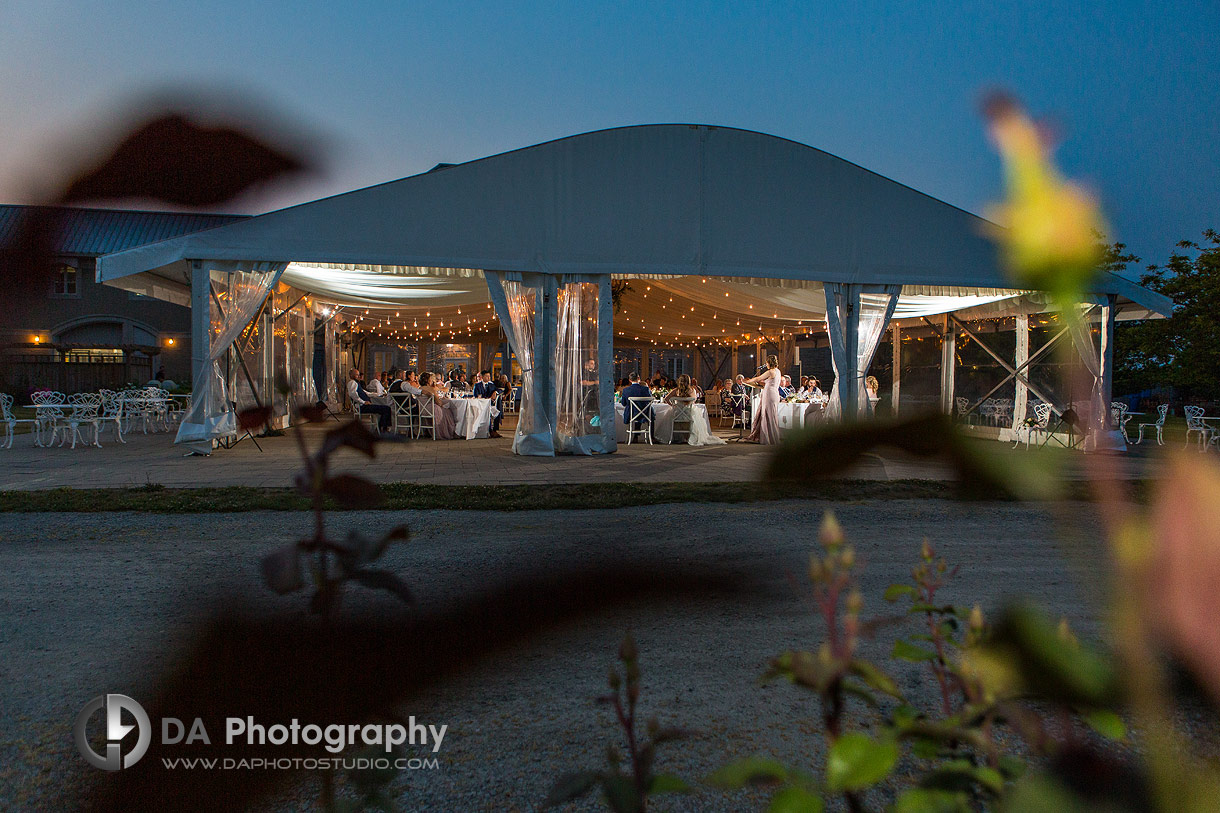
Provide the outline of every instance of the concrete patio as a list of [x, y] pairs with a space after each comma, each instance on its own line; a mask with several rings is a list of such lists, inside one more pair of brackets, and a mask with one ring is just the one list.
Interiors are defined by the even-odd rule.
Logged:
[[[446, 485], [492, 485], [633, 482], [736, 482], [757, 480], [770, 455], [768, 447], [732, 442], [722, 446], [700, 447], [637, 444], [620, 446], [616, 454], [591, 457], [526, 457], [511, 454], [511, 422], [500, 439], [441, 441], [422, 440], [379, 444], [375, 461], [346, 451], [340, 453], [337, 468], [357, 472], [379, 483], [412, 482]], [[173, 434], [128, 434], [126, 444], [115, 443], [112, 433], [102, 433], [103, 448], [36, 448], [30, 435], [18, 435], [12, 449], [0, 450], [0, 491], [62, 488], [135, 487], [152, 484], [170, 487], [212, 487], [225, 486], [288, 487], [299, 464], [299, 450], [292, 430], [281, 437], [258, 438], [259, 449], [250, 439], [206, 457], [184, 455], [183, 448], [173, 445]], [[949, 479], [953, 474], [938, 462], [913, 460], [890, 454], [870, 455], [844, 476], [867, 480]], [[1155, 473], [1158, 458], [1150, 446], [1118, 457], [1125, 476], [1143, 478]], [[312, 449], [323, 431], [337, 424], [330, 422], [306, 427], [307, 442]], [[997, 443], [994, 448], [1005, 454], [1022, 455], [1028, 453]], [[727, 439], [736, 438], [736, 431], [718, 430]]]

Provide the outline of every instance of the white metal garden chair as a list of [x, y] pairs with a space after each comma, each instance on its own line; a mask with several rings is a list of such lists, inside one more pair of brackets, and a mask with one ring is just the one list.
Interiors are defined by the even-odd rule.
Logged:
[[1052, 411], [1051, 406], [1046, 403], [1039, 402], [1034, 404], [1035, 422], [1031, 424], [1024, 423], [1015, 430], [1015, 439], [1014, 448], [1020, 445], [1023, 439], [1027, 449], [1030, 448], [1031, 440], [1035, 434], [1042, 435], [1047, 433], [1050, 415]]
[[1116, 401], [1111, 403], [1111, 414], [1113, 422], [1120, 432], [1127, 443], [1131, 442], [1127, 434], [1126, 424], [1133, 418], [1129, 413], [1129, 405], [1125, 402]]
[[20, 424], [30, 424], [32, 429], [36, 428], [38, 422], [36, 418], [16, 418], [13, 411], [14, 399], [9, 394], [0, 393], [0, 416], [4, 422], [6, 433], [6, 442], [3, 448], [11, 448], [15, 433], [15, 428]]
[[107, 389], [99, 390], [99, 395], [101, 399], [101, 410], [98, 417], [99, 431], [102, 425], [113, 422], [116, 440], [122, 443], [127, 443], [123, 437], [123, 402], [120, 393]]
[[1204, 408], [1193, 405], [1186, 405], [1184, 409], [1187, 425], [1187, 431], [1185, 448], [1189, 448], [1191, 433], [1197, 433], [1200, 452], [1205, 451], [1214, 430], [1203, 420]]
[[[70, 448], [75, 449], [78, 438], [82, 444], [100, 446], [98, 414], [101, 403], [101, 397], [95, 393], [75, 393], [68, 397], [68, 402], [71, 407], [69, 414], [63, 419], [63, 436], [60, 442], [61, 448], [68, 440], [70, 435], [72, 443]], [[82, 433], [82, 427], [87, 430], [91, 428], [93, 432], [93, 439], [91, 444], [86, 438], [86, 434]]]
[[1164, 445], [1163, 438], [1163, 429], [1168, 410], [1168, 404], [1160, 404], [1157, 409], [1158, 416], [1156, 421], [1152, 423], [1140, 423], [1138, 426], [1138, 435], [1135, 444], [1142, 444], [1144, 428], [1155, 428], [1157, 444]]
[[[64, 410], [62, 406], [66, 401], [65, 394], [58, 392], [44, 390], [33, 393], [32, 400], [36, 407], [35, 444], [41, 447], [47, 447], [52, 446], [59, 432], [63, 427]], [[44, 432], [47, 436], [46, 443], [41, 439]]]

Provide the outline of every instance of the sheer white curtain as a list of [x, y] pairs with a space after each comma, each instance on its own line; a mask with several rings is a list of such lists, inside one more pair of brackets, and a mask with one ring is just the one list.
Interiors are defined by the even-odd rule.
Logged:
[[1093, 382], [1090, 392], [1089, 405], [1086, 410], [1077, 410], [1078, 414], [1085, 420], [1091, 440], [1086, 441], [1086, 448], [1091, 449], [1097, 444], [1096, 435], [1108, 427], [1107, 412], [1109, 405], [1105, 403], [1101, 388], [1101, 364], [1099, 348], [1094, 342], [1091, 330], [1091, 323], [1086, 312], [1073, 319], [1067, 319], [1070, 334], [1075, 348]]
[[234, 270], [211, 272], [208, 296], [211, 318], [209, 360], [202, 374], [196, 371], [190, 406], [179, 427], [175, 442], [188, 445], [195, 452], [210, 453], [215, 439], [236, 434], [237, 425], [225, 376], [221, 368], [220, 361], [256, 313], [286, 267], [286, 263], [258, 262], [236, 263]]
[[[876, 296], [862, 296], [859, 303], [856, 348], [854, 370], [850, 372], [856, 377], [858, 402], [857, 415], [862, 417], [872, 415], [865, 381], [877, 348], [893, 314], [897, 299], [897, 292]], [[838, 392], [841, 374], [832, 352], [831, 359], [835, 374], [835, 383], [832, 387], [825, 413], [826, 419], [837, 420], [842, 418], [842, 409]], [[843, 329], [850, 329], [851, 322], [847, 321]], [[828, 314], [828, 333], [830, 333], [829, 318]]]
[[555, 436], [555, 452], [560, 453], [592, 454], [601, 452], [603, 447], [600, 408], [600, 365], [598, 361], [598, 285], [589, 281], [563, 284], [558, 288], [557, 307], [557, 337], [553, 364], [557, 401]]
[[487, 271], [486, 276], [487, 286], [495, 309], [521, 367], [522, 378], [518, 408], [518, 424], [512, 447], [513, 453], [527, 455], [554, 456], [552, 428], [536, 391], [535, 358], [535, 318], [537, 314], [537, 292], [534, 286], [509, 278], [510, 274]]

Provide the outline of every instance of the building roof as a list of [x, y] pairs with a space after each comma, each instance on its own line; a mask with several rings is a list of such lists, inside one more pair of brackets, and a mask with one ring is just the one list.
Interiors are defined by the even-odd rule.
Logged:
[[189, 212], [166, 212], [70, 207], [46, 207], [0, 204], [0, 246], [6, 244], [15, 233], [21, 220], [39, 211], [53, 213], [60, 221], [60, 233], [54, 249], [58, 254], [76, 256], [99, 256], [239, 221], [248, 216]]
[[[404, 276], [438, 268], [577, 275], [596, 274], [718, 277], [987, 290], [1010, 287], [984, 219], [816, 148], [759, 132], [705, 125], [665, 124], [622, 127], [568, 137], [275, 211], [207, 231], [140, 246], [99, 260], [99, 278], [106, 281], [147, 272], [178, 282], [184, 260], [281, 262], [302, 265], [380, 266], [404, 269]], [[1124, 295], [1162, 312], [1172, 303], [1128, 281], [1103, 274], [1091, 293]]]

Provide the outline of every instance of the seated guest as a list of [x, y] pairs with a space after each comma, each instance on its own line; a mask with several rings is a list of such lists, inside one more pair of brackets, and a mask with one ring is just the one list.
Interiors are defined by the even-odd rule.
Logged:
[[652, 389], [659, 389], [663, 387], [665, 379], [664, 375], [659, 371], [655, 371], [652, 377], [650, 385]]
[[433, 416], [434, 439], [456, 439], [456, 422], [452, 412], [446, 408], [449, 399], [438, 385], [438, 382], [431, 373], [425, 373], [420, 377], [421, 393], [421, 399], [432, 404], [431, 412]]
[[392, 393], [403, 392], [402, 386], [405, 380], [405, 371], [393, 366], [390, 371], [390, 382], [387, 388], [388, 392]]
[[363, 375], [357, 368], [349, 371], [349, 381], [347, 387], [348, 396], [352, 404], [353, 410], [360, 414], [376, 414], [379, 418], [378, 424], [380, 432], [385, 432], [389, 430], [391, 422], [391, 409], [387, 405], [374, 403], [371, 399], [371, 395], [364, 387], [361, 381]]
[[649, 387], [641, 383], [638, 372], [631, 372], [628, 378], [630, 384], [621, 391], [621, 401], [624, 407], [624, 421], [628, 423], [635, 423], [644, 418], [643, 413], [633, 407], [629, 400], [633, 397], [653, 397]]
[[697, 388], [693, 385], [689, 376], [684, 374], [679, 376], [675, 385], [669, 392], [664, 400], [668, 404], [672, 405], [676, 404], [678, 398], [684, 398], [697, 397]]
[[414, 371], [405, 371], [404, 378], [401, 387], [401, 391], [409, 393], [414, 396], [419, 396], [421, 392], [419, 384], [419, 375]]
[[746, 380], [744, 374], [738, 374], [735, 379], [731, 389], [732, 394], [740, 395], [747, 393]]
[[779, 394], [780, 398], [788, 398], [796, 392], [792, 387], [792, 381], [790, 376], [784, 375], [781, 379], [781, 383], [779, 388]]
[[816, 377], [810, 376], [806, 381], [802, 393], [808, 397], [822, 399], [823, 393], [819, 386], [819, 382]]
[[473, 394], [475, 398], [492, 400], [492, 408], [500, 414], [492, 414], [489, 437], [496, 438], [501, 437], [498, 431], [502, 415], [501, 398], [496, 386], [492, 381], [490, 370], [483, 370], [474, 385]]

